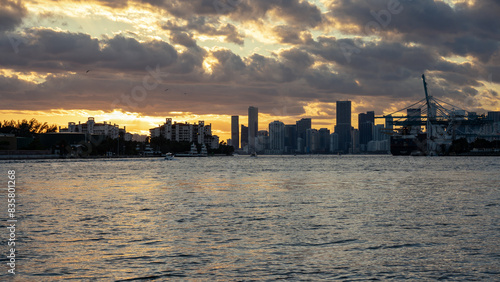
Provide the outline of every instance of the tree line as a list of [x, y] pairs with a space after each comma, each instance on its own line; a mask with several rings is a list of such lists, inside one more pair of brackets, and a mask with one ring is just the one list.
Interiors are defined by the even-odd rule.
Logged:
[[2, 122], [0, 122], [0, 133], [9, 134], [13, 134], [18, 137], [33, 137], [37, 134], [47, 133], [52, 132], [56, 132], [58, 127], [54, 124], [51, 125], [46, 122], [42, 123], [33, 118], [29, 121], [25, 119], [19, 121], [11, 120], [9, 121], [5, 120]]

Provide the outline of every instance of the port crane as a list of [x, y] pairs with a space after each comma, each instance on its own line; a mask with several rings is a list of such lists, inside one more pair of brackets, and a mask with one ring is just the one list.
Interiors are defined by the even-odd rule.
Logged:
[[377, 116], [374, 118], [384, 118], [386, 121], [387, 134], [391, 135], [391, 152], [394, 154], [437, 155], [442, 154], [448, 150], [454, 140], [461, 138], [466, 138], [470, 143], [477, 138], [483, 138], [487, 139], [498, 138], [498, 133], [494, 131], [492, 125], [493, 121], [487, 119], [485, 115], [479, 116], [475, 112], [470, 112], [442, 100], [429, 95], [425, 74], [423, 74], [422, 78], [425, 94], [425, 98], [407, 107], [387, 115], [381, 116]]

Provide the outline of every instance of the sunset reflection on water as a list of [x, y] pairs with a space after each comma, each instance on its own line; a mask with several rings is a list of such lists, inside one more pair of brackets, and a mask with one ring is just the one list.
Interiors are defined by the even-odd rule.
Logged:
[[258, 279], [378, 279], [411, 278], [434, 279], [445, 276], [460, 279], [491, 278], [498, 274], [498, 248], [499, 192], [499, 158], [400, 158], [384, 156], [296, 156], [251, 158], [240, 157], [188, 158], [171, 161], [156, 159], [63, 160], [0, 162], [2, 169], [16, 169], [19, 180], [19, 278], [28, 280], [93, 279], [111, 280], [130, 279], [192, 279], [211, 280]]

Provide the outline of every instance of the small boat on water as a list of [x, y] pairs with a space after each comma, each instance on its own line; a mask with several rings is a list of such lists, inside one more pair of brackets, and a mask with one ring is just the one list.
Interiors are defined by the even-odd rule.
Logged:
[[165, 156], [165, 160], [174, 160], [174, 155], [171, 153], [167, 153]]

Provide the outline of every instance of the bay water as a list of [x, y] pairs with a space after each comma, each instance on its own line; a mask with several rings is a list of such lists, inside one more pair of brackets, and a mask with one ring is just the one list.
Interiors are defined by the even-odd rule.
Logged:
[[181, 158], [170, 162], [159, 158], [125, 159], [40, 160], [0, 161], [1, 186], [0, 203], [3, 226], [7, 226], [7, 171], [16, 170], [16, 275], [7, 273], [9, 232], [5, 228], [0, 234], [2, 271], [0, 280], [24, 281], [93, 280], [103, 281], [166, 280], [210, 281], [311, 280], [342, 280], [347, 281], [384, 280], [499, 280], [500, 273], [500, 157], [306, 156], [285, 156]]

